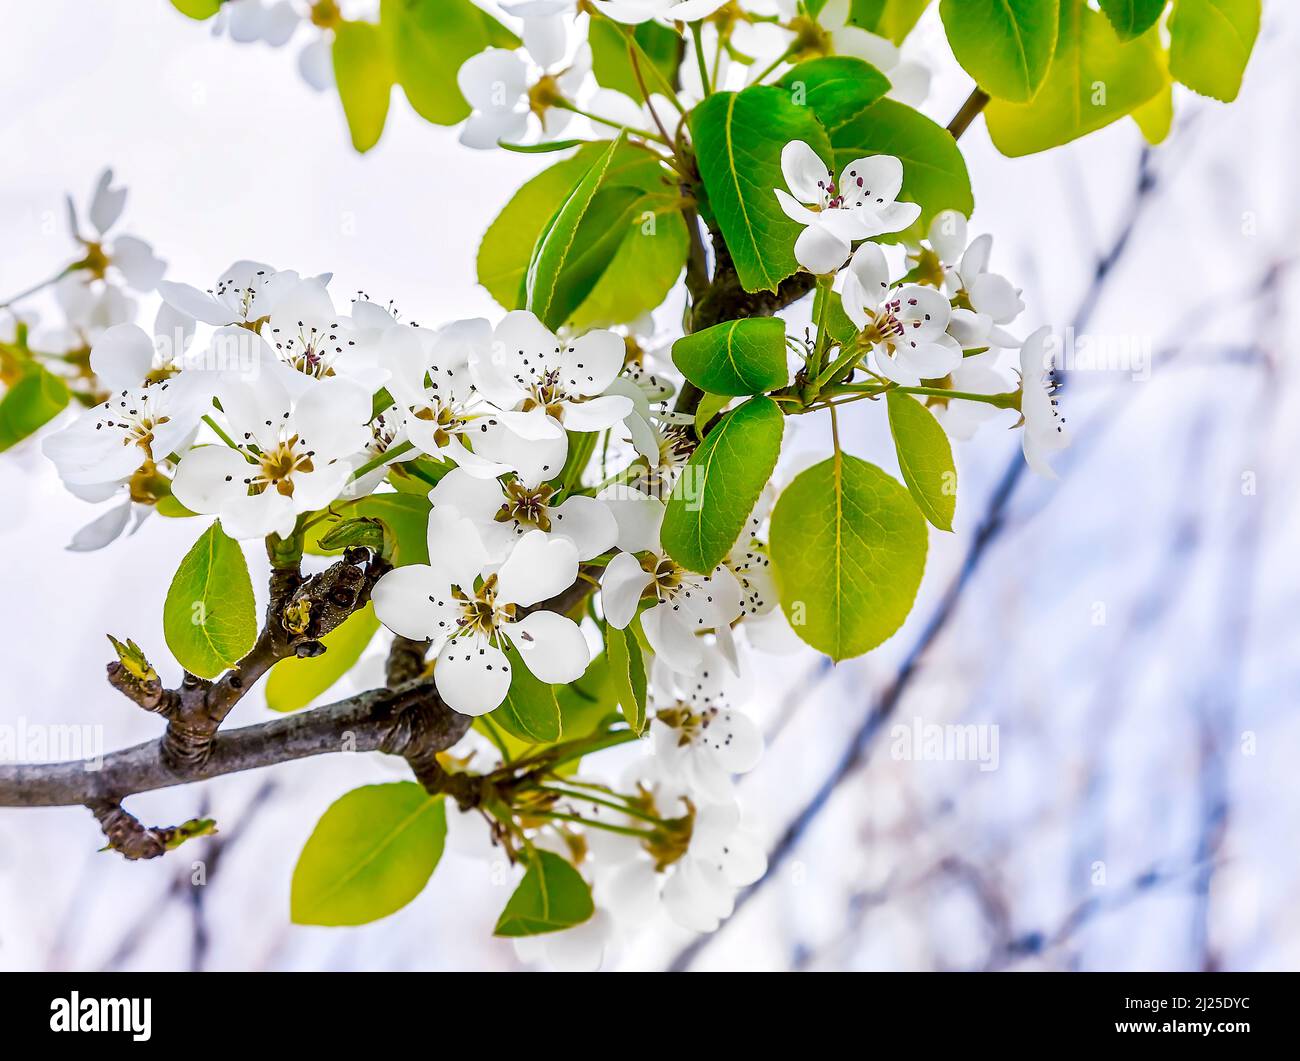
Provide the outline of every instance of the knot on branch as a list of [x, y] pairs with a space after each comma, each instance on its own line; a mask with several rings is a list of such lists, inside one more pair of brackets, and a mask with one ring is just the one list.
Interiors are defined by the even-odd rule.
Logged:
[[472, 718], [454, 711], [439, 698], [435, 690], [430, 687], [411, 703], [396, 703], [396, 712], [391, 725], [380, 746], [381, 751], [405, 758], [418, 782], [432, 794], [449, 794], [465, 810], [482, 802], [482, 779], [476, 776], [448, 773], [438, 761], [437, 755], [457, 743], [471, 727]]
[[295, 646], [319, 640], [367, 603], [375, 583], [392, 565], [361, 546], [347, 549], [342, 558], [324, 571], [311, 577], [293, 590], [277, 614], [271, 614], [272, 623], [277, 621], [283, 634]]
[[386, 668], [386, 680], [388, 687], [392, 689], [418, 678], [424, 673], [430, 642], [413, 640], [397, 635], [394, 639], [389, 651]]

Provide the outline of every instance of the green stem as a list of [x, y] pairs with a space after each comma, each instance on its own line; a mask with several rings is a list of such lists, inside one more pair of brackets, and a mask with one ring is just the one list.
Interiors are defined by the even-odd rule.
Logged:
[[759, 75], [749, 82], [749, 85], [756, 85], [760, 83], [775, 70], [789, 59], [794, 52], [793, 46], [782, 53], [765, 68]]
[[74, 271], [75, 266], [68, 266], [56, 274], [17, 294], [0, 304], [0, 309], [7, 309], [15, 303], [41, 291]]
[[698, 70], [701, 79], [702, 89], [705, 98], [712, 94], [713, 89], [708, 69], [704, 59], [702, 35], [702, 22], [696, 21], [689, 24], [693, 39]]
[[539, 785], [536, 790], [554, 794], [608, 808], [638, 819], [657, 825], [664, 825], [663, 821], [655, 815], [609, 800], [579, 792], [571, 792], [554, 785]]
[[350, 481], [354, 481], [358, 479], [396, 457], [404, 454], [414, 449], [414, 444], [407, 440], [377, 455], [363, 464], [353, 472]]
[[217, 424], [210, 415], [206, 414], [202, 418], [203, 422], [212, 429], [225, 444], [231, 448], [236, 450], [240, 450], [240, 448], [226, 431]]
[[566, 100], [553, 102], [552, 106], [563, 109], [613, 129], [624, 129], [629, 133], [639, 136], [644, 139], [656, 142], [671, 147], [671, 143], [663, 136], [657, 133], [631, 126], [627, 126], [582, 109]]
[[655, 835], [653, 831], [621, 826], [579, 816], [552, 811], [530, 810], [525, 808], [521, 812], [529, 817], [537, 817], [553, 820], [564, 821], [604, 830], [609, 832], [641, 839], [651, 838]]

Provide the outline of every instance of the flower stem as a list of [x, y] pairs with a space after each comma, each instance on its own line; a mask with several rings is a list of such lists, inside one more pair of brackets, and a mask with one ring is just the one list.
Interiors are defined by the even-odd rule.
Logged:
[[552, 106], [569, 111], [582, 117], [614, 129], [624, 129], [628, 132], [644, 139], [656, 142], [671, 147], [671, 143], [666, 137], [657, 133], [631, 126], [627, 126], [582, 109], [567, 101], [555, 101]]
[[528, 816], [575, 823], [585, 826], [601, 829], [609, 832], [641, 839], [655, 836], [654, 831], [616, 825], [575, 815], [558, 812], [526, 809], [522, 812]]
[[0, 309], [7, 309], [15, 303], [41, 291], [60, 280], [74, 271], [75, 266], [68, 266], [56, 274], [13, 296], [0, 304]]
[[701, 79], [702, 89], [705, 98], [712, 94], [713, 89], [708, 69], [704, 59], [702, 35], [702, 22], [696, 21], [690, 24], [699, 74]]
[[217, 424], [210, 415], [206, 414], [202, 417], [203, 422], [213, 430], [224, 443], [232, 449], [239, 450], [240, 448], [226, 431]]
[[396, 457], [404, 454], [414, 448], [413, 443], [407, 440], [382, 452], [363, 464], [355, 470], [349, 480], [354, 481]]

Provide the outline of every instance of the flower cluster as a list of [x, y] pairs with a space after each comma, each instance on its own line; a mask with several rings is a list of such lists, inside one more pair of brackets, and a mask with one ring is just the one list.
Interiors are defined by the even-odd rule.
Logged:
[[[693, 415], [669, 407], [681, 381], [669, 359], [645, 350], [647, 327], [554, 331], [528, 309], [425, 328], [361, 294], [341, 308], [329, 288], [331, 278], [239, 260], [205, 288], [160, 279], [161, 264], [142, 275], [137, 241], [105, 239], [125, 195], [104, 176], [89, 210], [97, 234], [70, 275], [101, 299], [124, 283], [154, 284], [162, 301], [152, 335], [123, 315], [84, 330], [88, 408], [43, 441], [68, 488], [89, 499], [120, 497], [144, 513], [166, 502], [174, 515], [210, 514], [233, 539], [289, 539], [374, 492], [414, 489], [427, 494], [427, 562], [401, 562], [379, 578], [371, 595], [377, 617], [393, 634], [429, 645], [431, 679], [446, 706], [467, 716], [489, 716], [446, 761], [472, 761], [500, 731], [490, 718], [524, 682], [562, 686], [581, 681], [598, 658], [608, 667], [616, 643], [646, 663], [641, 722], [619, 720], [602, 734], [615, 744], [648, 733], [614, 784], [586, 770], [521, 787], [499, 742], [510, 818], [490, 821], [490, 833], [518, 859], [548, 849], [567, 859], [587, 881], [598, 913], [580, 924], [520, 946], [564, 965], [592, 965], [610, 943], [659, 915], [689, 930], [711, 931], [731, 912], [737, 891], [765, 871], [763, 850], [745, 823], [733, 779], [758, 765], [763, 737], [736, 702], [748, 655], [797, 641], [778, 601], [767, 538], [776, 487], [764, 488], [735, 542], [711, 571], [689, 570], [665, 548], [663, 529], [670, 502], [696, 488], [687, 473], [701, 436]], [[875, 237], [912, 228], [918, 207], [900, 200], [903, 166], [887, 155], [857, 159], [835, 180], [808, 146], [796, 141], [781, 156], [792, 194], [775, 190], [787, 214], [806, 224], [795, 248], [828, 300], [839, 273], [839, 308], [852, 329], [829, 344], [840, 356], [813, 381], [814, 400], [865, 375], [870, 394], [896, 388], [928, 397], [954, 437], [967, 437], [1000, 407], [1020, 410], [1028, 462], [1039, 470], [1066, 441], [1046, 370], [1046, 330], [1021, 343], [1008, 330], [1025, 308], [1014, 285], [990, 269], [991, 239], [967, 240], [966, 219], [951, 211], [936, 216], [925, 240], [904, 239], [893, 265]], [[999, 352], [1019, 346], [1023, 384], [1017, 392], [995, 368]], [[91, 537], [104, 545], [126, 525], [116, 516]], [[808, 382], [808, 366], [796, 372], [789, 396]]]

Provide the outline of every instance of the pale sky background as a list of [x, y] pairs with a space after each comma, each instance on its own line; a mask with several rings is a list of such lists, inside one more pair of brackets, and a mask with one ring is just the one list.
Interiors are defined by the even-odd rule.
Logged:
[[[1275, 2], [1240, 101], [1230, 109], [1179, 94], [1180, 130], [1151, 160], [1158, 181], [1088, 326], [1095, 335], [1139, 338], [1157, 356], [1150, 382], [1115, 373], [1077, 374], [1065, 395], [1077, 443], [1056, 485], [1021, 476], [989, 552], [897, 708], [895, 719], [997, 723], [1001, 767], [891, 760], [887, 726], [755, 897], [693, 960], [702, 968], [1295, 967], [1300, 955], [1296, 689], [1300, 639], [1295, 490], [1294, 280], [1284, 274], [1273, 306], [1256, 298], [1264, 268], [1295, 253], [1294, 149], [1278, 119], [1296, 106], [1297, 12]], [[218, 40], [159, 0], [54, 0], [14, 10], [1, 78], [0, 296], [24, 288], [64, 262], [63, 191], [83, 202], [106, 163], [131, 190], [121, 229], [146, 238], [169, 263], [168, 278], [206, 286], [236, 257], [312, 272], [331, 270], [339, 303], [360, 287], [424, 323], [496, 311], [472, 277], [478, 238], [514, 189], [547, 159], [467, 150], [395, 99], [382, 143], [363, 158], [349, 148], [335, 95], [316, 96], [297, 76], [293, 52]], [[489, 932], [509, 890], [483, 864], [449, 853], [425, 893], [407, 909], [369, 929], [323, 930], [288, 926], [288, 881], [300, 847], [326, 805], [356, 784], [401, 777], [400, 764], [335, 756], [128, 801], [145, 821], [179, 822], [205, 806], [232, 840], [197, 904], [186, 881], [200, 845], [145, 865], [101, 853], [94, 819], [77, 809], [0, 811], [0, 968], [513, 968], [513, 951]], [[154, 737], [160, 727], [104, 683], [105, 631], [133, 637], [162, 658], [161, 605], [172, 571], [201, 528], [196, 521], [149, 520], [137, 535], [95, 555], [71, 555], [62, 548], [95, 511], [66, 493], [34, 444], [0, 457], [0, 588], [0, 724], [55, 720], [103, 724], [108, 749]], [[741, 790], [772, 844], [809, 802], [929, 621], [968, 549], [1018, 437], [994, 426], [958, 451], [960, 483], [956, 534], [934, 534], [921, 600], [906, 627], [879, 652], [829, 671], [811, 654], [762, 664], [748, 708], [765, 725], [772, 747]], [[1017, 329], [1067, 325], [1131, 207], [1141, 137], [1128, 121], [1048, 155], [1009, 161], [995, 153], [978, 121], [963, 141], [978, 204], [972, 230], [995, 232], [995, 266], [1023, 285], [1028, 310]], [[970, 87], [944, 49], [932, 11], [914, 43], [939, 71], [927, 112], [946, 122]], [[669, 963], [691, 937], [659, 927], [621, 949], [611, 965], [653, 968]], [[845, 417], [846, 448], [893, 469], [883, 416]], [[824, 446], [824, 424], [801, 424], [793, 449]], [[253, 695], [231, 721], [242, 726], [269, 716]], [[266, 781], [276, 789], [249, 812]]]

